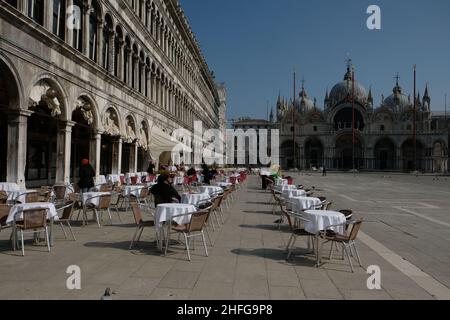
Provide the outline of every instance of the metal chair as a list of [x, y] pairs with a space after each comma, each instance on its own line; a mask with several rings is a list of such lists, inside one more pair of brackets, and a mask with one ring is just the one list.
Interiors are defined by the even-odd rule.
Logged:
[[[325, 241], [321, 246], [319, 252], [319, 258], [320, 256], [320, 252], [324, 245], [329, 242], [333, 242], [332, 243], [329, 256], [329, 260], [332, 260], [333, 248], [334, 244], [340, 243], [342, 246], [342, 261], [344, 258], [344, 252], [348, 259], [352, 274], [354, 271], [353, 264], [351, 260], [351, 255], [353, 258], [353, 251], [354, 251], [358, 262], [361, 268], [362, 267], [362, 263], [357, 249], [355, 240], [360, 229], [362, 224], [362, 219], [356, 220], [358, 221], [352, 220], [348, 221], [344, 224], [334, 225], [330, 226], [325, 230], [319, 233], [320, 238], [324, 239]], [[335, 233], [331, 228], [341, 226], [345, 226], [346, 234]], [[352, 226], [350, 228], [346, 226]]]
[[25, 203], [29, 203], [38, 202], [39, 200], [39, 193], [37, 192], [27, 192], [20, 194], [15, 198], [14, 203], [14, 204], [18, 204], [23, 203], [19, 200], [21, 197], [25, 197]]
[[[92, 210], [94, 212], [97, 223], [99, 228], [101, 228], [100, 219], [101, 221], [101, 213], [103, 210], [107, 210], [109, 217], [111, 225], [112, 225], [112, 219], [110, 210], [111, 198], [112, 197], [109, 193], [108, 195], [104, 195], [94, 196], [86, 199], [83, 204], [83, 208], [84, 224], [87, 224], [87, 212], [88, 210]], [[99, 205], [93, 204], [91, 201], [94, 199], [99, 199], [98, 204]]]
[[8, 226], [6, 223], [11, 207], [9, 205], [0, 203], [0, 232], [2, 229], [6, 229]]
[[[131, 250], [135, 242], [138, 243], [140, 238], [141, 238], [144, 228], [149, 227], [154, 227], [156, 223], [152, 220], [148, 221], [144, 221], [142, 217], [141, 210], [140, 206], [136, 203], [131, 203], [131, 205], [134, 217], [137, 227], [137, 228], [133, 236], [129, 249]], [[158, 236], [158, 234], [156, 234], [157, 238], [157, 241], [159, 241]]]
[[75, 202], [73, 201], [69, 201], [69, 202], [64, 205], [64, 206], [57, 208], [58, 213], [62, 212], [62, 215], [59, 215], [59, 219], [58, 220], [54, 220], [53, 224], [57, 223], [60, 224], [62, 230], [66, 239], [68, 238], [66, 232], [64, 228], [64, 224], [65, 222], [72, 236], [74, 241], [76, 241], [76, 239], [73, 232], [71, 227], [70, 222], [73, 212]]
[[23, 210], [23, 220], [17, 221], [14, 218], [14, 251], [16, 246], [17, 232], [20, 231], [21, 235], [21, 243], [22, 255], [25, 256], [24, 243], [24, 233], [31, 233], [35, 234], [44, 231], [45, 235], [48, 252], [50, 252], [50, 245], [48, 232], [47, 221], [47, 213], [46, 209], [32, 209], [28, 210]]
[[[198, 211], [200, 212], [192, 213], [190, 223], [183, 225], [172, 226], [171, 228], [175, 233], [179, 233], [184, 235], [186, 248], [188, 256], [189, 261], [191, 261], [189, 239], [201, 236], [202, 238], [206, 257], [208, 253], [206, 242], [204, 235], [203, 228], [204, 227], [209, 215], [209, 211]], [[167, 254], [170, 237], [170, 231], [167, 236], [166, 243], [165, 254]]]
[[8, 199], [8, 196], [6, 192], [2, 190], [0, 190], [0, 204], [6, 204]]

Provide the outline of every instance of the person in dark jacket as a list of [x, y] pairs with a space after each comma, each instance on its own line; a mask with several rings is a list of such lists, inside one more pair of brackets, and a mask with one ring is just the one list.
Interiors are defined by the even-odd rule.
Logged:
[[194, 168], [190, 168], [187, 172], [186, 175], [190, 177], [196, 175], [196, 170]]
[[148, 174], [150, 175], [154, 175], [155, 165], [153, 160], [150, 160], [149, 165], [147, 171]]
[[172, 185], [172, 178], [168, 175], [162, 174], [158, 177], [158, 181], [156, 185], [152, 187], [151, 192], [155, 197], [155, 206], [166, 203], [173, 203], [175, 199], [181, 202], [181, 197]]
[[210, 183], [211, 175], [211, 173], [207, 165], [205, 164], [203, 164], [202, 167], [203, 183], [207, 185], [211, 184]]
[[87, 159], [82, 159], [82, 164], [79, 171], [79, 175], [80, 179], [78, 184], [82, 192], [87, 192], [92, 188], [94, 187], [94, 178], [96, 174], [94, 169]]

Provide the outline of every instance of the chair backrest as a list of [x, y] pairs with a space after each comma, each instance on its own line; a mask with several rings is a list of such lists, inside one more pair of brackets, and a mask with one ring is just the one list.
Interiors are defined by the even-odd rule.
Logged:
[[62, 185], [56, 185], [54, 186], [53, 187], [53, 191], [55, 195], [55, 199], [57, 200], [61, 200], [65, 199], [66, 191], [67, 187]]
[[0, 226], [2, 226], [6, 225], [6, 221], [10, 211], [11, 207], [5, 204], [0, 204]]
[[51, 191], [47, 191], [43, 194], [44, 200], [43, 198], [43, 202], [52, 202], [52, 195]]
[[322, 202], [326, 201], [326, 197], [320, 196], [318, 197], [317, 198]]
[[112, 191], [113, 187], [111, 184], [102, 184], [99, 189], [100, 192], [108, 192]]
[[230, 191], [229, 189], [225, 189], [223, 194], [223, 198], [222, 201], [225, 201], [227, 199], [230, 192]]
[[213, 205], [211, 209], [211, 210], [215, 210], [219, 208], [221, 204], [223, 197], [223, 195], [221, 195], [216, 197], [215, 197], [213, 201]]
[[73, 212], [73, 208], [75, 203], [74, 201], [69, 201], [62, 207], [57, 209], [57, 211], [61, 211], [63, 212], [61, 218], [63, 220], [70, 220], [71, 216]]
[[78, 184], [79, 183], [75, 183], [71, 186], [73, 186], [74, 193], [80, 193], [81, 190]]
[[276, 197], [278, 198], [275, 199], [280, 207], [280, 211], [281, 210], [283, 214], [286, 218], [287, 219], [290, 230], [293, 231], [294, 229], [293, 223], [292, 222], [291, 217], [288, 213], [282, 202], [281, 198]]
[[141, 189], [140, 192], [140, 197], [141, 199], [145, 199], [149, 194], [149, 189], [145, 187]]
[[126, 184], [125, 177], [126, 176], [119, 176], [120, 182], [122, 185]]
[[110, 207], [111, 201], [112, 196], [110, 195], [101, 195], [99, 200], [99, 204], [98, 209], [102, 210], [104, 209], [108, 209]]
[[210, 213], [210, 211], [200, 211], [193, 214], [192, 213], [191, 220], [189, 226], [189, 232], [202, 231], [204, 225], [207, 220]]
[[343, 209], [338, 211], [343, 214], [345, 215], [343, 216], [345, 216], [347, 220], [351, 219], [353, 215], [353, 211], [350, 209]]
[[30, 192], [25, 195], [26, 203], [38, 202], [39, 198], [39, 196], [38, 192]]
[[0, 204], [3, 204], [7, 202], [7, 199], [8, 197], [6, 192], [2, 190], [0, 190]]
[[349, 235], [349, 238], [347, 238], [351, 241], [355, 240], [360, 229], [362, 224], [363, 219], [359, 219], [354, 223]]
[[24, 229], [26, 230], [33, 229], [42, 228], [46, 226], [47, 214], [46, 209], [32, 209], [28, 210], [24, 210], [23, 213]]
[[333, 203], [331, 202], [327, 202], [325, 206], [324, 210], [330, 210]]
[[135, 221], [137, 225], [139, 224], [143, 221], [140, 206], [138, 204], [133, 202], [131, 205]]
[[131, 182], [132, 185], [136, 185], [138, 180], [137, 176], [133, 176], [130, 178]]

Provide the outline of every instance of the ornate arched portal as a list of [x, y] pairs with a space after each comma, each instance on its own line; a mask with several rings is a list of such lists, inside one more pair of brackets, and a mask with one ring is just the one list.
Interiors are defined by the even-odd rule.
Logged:
[[353, 137], [351, 133], [343, 134], [338, 137], [336, 141], [335, 152], [335, 162], [334, 166], [339, 169], [345, 170], [354, 169], [352, 168], [358, 169], [362, 167], [364, 157], [363, 146], [359, 136], [355, 134], [355, 142], [353, 145]]

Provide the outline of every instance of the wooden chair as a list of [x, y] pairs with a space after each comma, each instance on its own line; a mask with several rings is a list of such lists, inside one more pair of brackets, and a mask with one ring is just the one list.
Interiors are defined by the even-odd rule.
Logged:
[[53, 186], [52, 190], [54, 194], [54, 199], [57, 204], [61, 204], [65, 202], [66, 196], [67, 186], [63, 185], [56, 185], [54, 186]]
[[2, 190], [0, 190], [0, 204], [6, 204], [8, 199], [8, 196], [6, 192]]
[[70, 221], [72, 216], [75, 203], [75, 201], [69, 201], [63, 206], [56, 209], [58, 213], [62, 212], [62, 215], [58, 215], [59, 219], [58, 220], [54, 220], [53, 224], [58, 224], [60, 225], [66, 239], [68, 238], [66, 232], [64, 228], [64, 222], [67, 226], [72, 236], [74, 241], [76, 241], [76, 239], [73, 233], [72, 228], [70, 224]]
[[0, 204], [0, 232], [2, 229], [6, 229], [8, 227], [6, 223], [11, 207], [6, 204]]
[[45, 233], [46, 241], [48, 252], [50, 252], [50, 247], [48, 231], [47, 222], [47, 213], [46, 209], [33, 209], [29, 210], [23, 210], [23, 220], [19, 221], [14, 220], [14, 250], [17, 237], [18, 230], [21, 234], [21, 243], [22, 255], [25, 256], [24, 245], [24, 233], [33, 233], [33, 234], [44, 231]]
[[[149, 227], [153, 227], [155, 226], [155, 222], [151, 220], [149, 221], [144, 221], [142, 217], [140, 205], [136, 203], [131, 203], [131, 205], [135, 221], [137, 228], [133, 236], [129, 249], [131, 250], [135, 242], [138, 243], [144, 229], [144, 228]], [[157, 241], [159, 241], [158, 238]]]
[[[87, 222], [87, 211], [89, 210], [93, 211], [99, 228], [101, 228], [101, 225], [100, 220], [102, 220], [101, 214], [105, 209], [108, 213], [111, 225], [112, 225], [112, 219], [110, 211], [111, 197], [113, 197], [109, 194], [107, 195], [102, 195], [91, 197], [85, 200], [83, 206], [83, 210], [84, 220], [86, 224]], [[89, 202], [94, 199], [96, 199], [99, 198], [98, 205], [95, 205]]]
[[[185, 243], [189, 261], [191, 261], [189, 239], [201, 236], [202, 238], [206, 257], [208, 256], [208, 252], [203, 230], [204, 227], [209, 215], [209, 211], [198, 211], [200, 212], [192, 213], [190, 223], [182, 225], [171, 226], [171, 230], [176, 233], [183, 234], [185, 239]], [[167, 236], [166, 243], [165, 254], [167, 254], [168, 247], [170, 239], [170, 231]]]
[[[354, 257], [353, 256], [353, 250], [355, 253], [358, 262], [361, 268], [362, 265], [358, 250], [357, 249], [355, 241], [362, 224], [363, 219], [356, 220], [347, 221], [345, 224], [346, 234], [341, 234], [333, 232], [326, 232], [334, 227], [343, 226], [341, 225], [336, 225], [330, 226], [325, 230], [319, 233], [320, 238], [324, 239], [325, 241], [321, 246], [321, 250], [326, 242], [332, 242], [329, 256], [329, 260], [332, 260], [333, 248], [333, 244], [342, 244], [342, 259], [344, 259], [344, 252], [348, 259], [352, 274], [354, 271], [353, 264], [350, 256]], [[346, 227], [349, 225], [353, 226], [350, 228]], [[320, 256], [320, 250], [319, 251], [319, 258]]]

